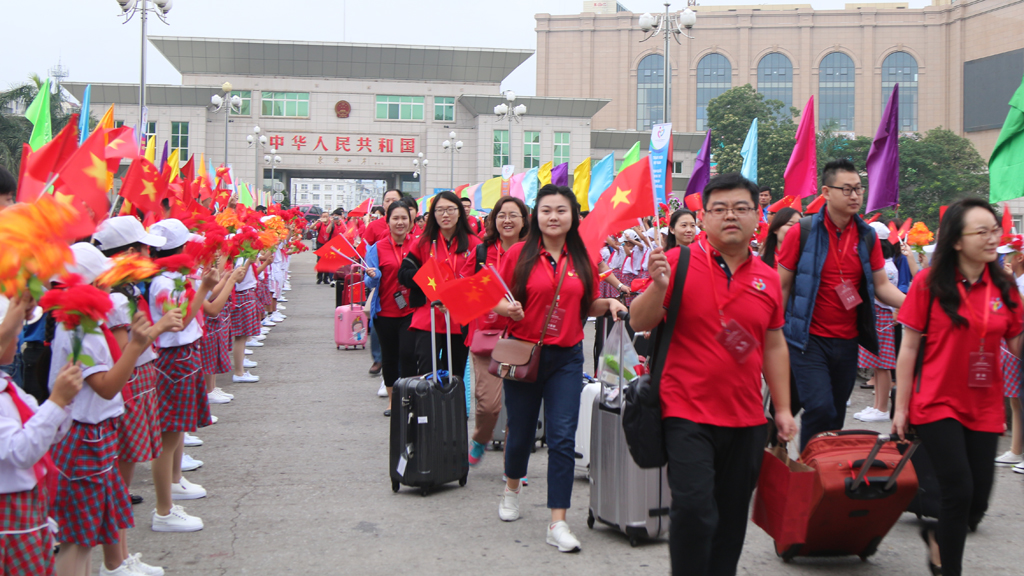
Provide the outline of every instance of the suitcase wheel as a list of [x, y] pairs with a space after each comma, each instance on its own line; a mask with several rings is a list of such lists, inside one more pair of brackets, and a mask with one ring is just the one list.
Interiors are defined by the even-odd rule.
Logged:
[[426, 487], [422, 487], [420, 491], [421, 496], [426, 497], [428, 494], [429, 493], [429, 489]]
[[392, 480], [392, 489], [394, 493], [400, 492], [399, 491], [400, 487], [400, 483], [398, 481]]
[[338, 344], [336, 347], [337, 350], [340, 350], [341, 348], [340, 344], [339, 346]]
[[460, 478], [458, 482], [460, 487], [464, 487], [466, 485], [468, 478], [468, 474]]
[[632, 534], [629, 538], [629, 542], [631, 547], [636, 547], [638, 544], [638, 540], [636, 536]]
[[595, 522], [595, 518], [591, 509], [588, 514], [587, 523], [588, 528], [593, 529]]

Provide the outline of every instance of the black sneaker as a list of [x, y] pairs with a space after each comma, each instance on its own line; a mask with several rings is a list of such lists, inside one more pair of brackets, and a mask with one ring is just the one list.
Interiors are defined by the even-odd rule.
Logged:
[[134, 494], [130, 494], [131, 504], [132, 506], [140, 504], [144, 501], [143, 497]]
[[369, 369], [369, 375], [379, 375], [382, 370], [382, 364], [379, 362], [374, 362]]

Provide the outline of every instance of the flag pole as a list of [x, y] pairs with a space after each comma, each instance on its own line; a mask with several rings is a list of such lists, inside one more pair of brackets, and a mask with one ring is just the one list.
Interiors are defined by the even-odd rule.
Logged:
[[345, 242], [346, 242], [356, 255], [360, 262], [364, 268], [368, 268], [365, 262], [352, 243], [342, 234], [341, 236]]
[[493, 264], [488, 264], [488, 268], [493, 272], [504, 289], [506, 293], [505, 295], [511, 304], [515, 302], [513, 295], [501, 276], [495, 268]]

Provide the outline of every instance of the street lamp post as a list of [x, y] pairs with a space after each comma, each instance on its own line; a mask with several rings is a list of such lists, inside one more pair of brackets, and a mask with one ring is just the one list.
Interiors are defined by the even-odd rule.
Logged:
[[639, 25], [642, 31], [649, 34], [641, 42], [649, 40], [660, 34], [664, 36], [664, 71], [663, 94], [663, 122], [669, 124], [671, 116], [670, 90], [671, 84], [671, 72], [669, 59], [670, 37], [680, 44], [679, 35], [692, 39], [683, 29], [690, 30], [696, 23], [696, 14], [688, 6], [696, 6], [696, 0], [687, 0], [688, 7], [679, 14], [672, 15], [669, 11], [670, 3], [664, 2], [665, 14], [656, 17], [647, 12], [639, 18]]
[[224, 159], [224, 165], [228, 166], [229, 132], [230, 114], [233, 109], [240, 109], [242, 102], [241, 98], [237, 95], [231, 96], [232, 86], [230, 82], [226, 82], [222, 85], [223, 97], [219, 94], [214, 94], [211, 98], [211, 105], [214, 106], [213, 113], [217, 113], [223, 110], [225, 114]]
[[[139, 129], [138, 134], [140, 138], [147, 132], [145, 124], [146, 119], [145, 108], [146, 99], [147, 27], [148, 14], [151, 10], [164, 24], [168, 24], [166, 17], [173, 5], [173, 0], [117, 0], [125, 19], [124, 24], [128, 23], [135, 14], [139, 14], [141, 22], [141, 54], [139, 102]], [[154, 7], [149, 7], [147, 3], [152, 3]]]
[[[278, 192], [274, 175], [276, 166], [284, 161], [278, 154], [277, 148], [269, 148], [269, 154], [263, 155], [263, 163], [271, 166], [271, 184], [270, 189], [272, 194]], [[253, 130], [253, 134], [247, 135], [246, 140], [249, 148], [253, 148], [257, 143], [259, 147], [255, 148], [258, 159], [261, 149], [267, 150], [268, 140], [266, 135], [261, 134], [261, 130], [259, 126], [254, 126]], [[263, 170], [257, 160], [256, 166], [257, 176], [256, 182], [257, 188], [262, 190], [266, 188], [262, 182]]]
[[[414, 170], [413, 177], [420, 179], [421, 191], [421, 197], [426, 195], [426, 170], [429, 162], [428, 158], [424, 158], [424, 154], [422, 152], [418, 153], [418, 158], [413, 159]], [[419, 176], [422, 172], [422, 177]]]
[[452, 130], [449, 135], [449, 140], [445, 140], [442, 144], [442, 146], [445, 151], [450, 153], [450, 187], [454, 192], [454, 164], [455, 154], [461, 151], [463, 145], [463, 141], [456, 141], [456, 133]]
[[508, 146], [509, 159], [508, 164], [512, 163], [512, 128], [513, 118], [518, 123], [527, 112], [527, 107], [523, 104], [513, 106], [516, 96], [513, 91], [509, 90], [504, 93], [507, 103], [502, 103], [495, 106], [493, 110], [499, 121], [507, 119], [509, 124], [508, 135]]

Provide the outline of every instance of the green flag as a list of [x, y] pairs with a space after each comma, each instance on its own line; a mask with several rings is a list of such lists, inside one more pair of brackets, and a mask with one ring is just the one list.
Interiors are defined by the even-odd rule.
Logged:
[[638, 140], [630, 149], [623, 158], [619, 171], [620, 172], [639, 160], [640, 147], [640, 143]]
[[255, 202], [246, 184], [239, 184], [238, 189], [239, 201], [246, 206], [251, 209], [255, 208]]
[[1024, 197], [1024, 81], [1009, 101], [1010, 109], [989, 161], [990, 181], [990, 203]]
[[26, 118], [34, 125], [29, 142], [30, 148], [34, 151], [52, 140], [52, 132], [50, 108], [50, 79], [47, 78], [40, 89], [36, 97], [26, 111]]

